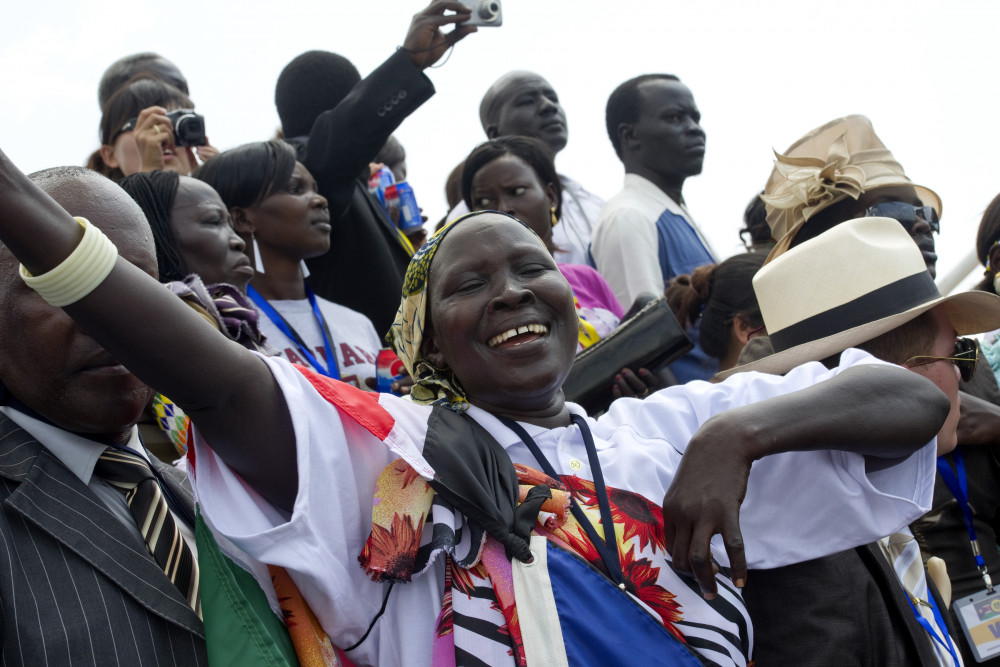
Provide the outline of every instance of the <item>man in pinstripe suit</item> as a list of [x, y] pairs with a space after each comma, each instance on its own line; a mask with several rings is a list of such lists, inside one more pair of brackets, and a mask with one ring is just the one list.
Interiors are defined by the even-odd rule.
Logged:
[[[151, 393], [60, 309], [49, 306], [18, 278], [18, 261], [0, 244], [0, 526], [0, 651], [4, 665], [207, 665], [202, 622], [150, 554], [120, 492], [92, 474], [98, 457], [111, 442], [143, 449], [134, 427]], [[68, 210], [97, 224], [117, 245], [121, 255], [155, 277], [157, 266], [151, 233], [140, 209], [113, 184], [94, 173], [64, 167], [33, 175], [32, 179]], [[192, 506], [185, 476], [147, 454], [159, 476], [175, 518], [191, 544]]]

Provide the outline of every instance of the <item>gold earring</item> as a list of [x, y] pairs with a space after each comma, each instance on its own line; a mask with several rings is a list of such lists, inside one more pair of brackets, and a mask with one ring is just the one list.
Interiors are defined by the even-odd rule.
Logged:
[[552, 206], [550, 209], [551, 223], [554, 228], [558, 223], [558, 219], [556, 213], [556, 207]]

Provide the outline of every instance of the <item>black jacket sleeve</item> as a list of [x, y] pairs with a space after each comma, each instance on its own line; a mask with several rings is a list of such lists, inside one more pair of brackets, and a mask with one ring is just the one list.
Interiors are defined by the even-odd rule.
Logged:
[[350, 205], [354, 183], [382, 147], [387, 139], [411, 113], [435, 93], [432, 82], [414, 65], [405, 52], [397, 51], [363, 80], [358, 83], [336, 107], [321, 114], [316, 120], [300, 158], [315, 178], [320, 192], [327, 197], [332, 218], [340, 218]]

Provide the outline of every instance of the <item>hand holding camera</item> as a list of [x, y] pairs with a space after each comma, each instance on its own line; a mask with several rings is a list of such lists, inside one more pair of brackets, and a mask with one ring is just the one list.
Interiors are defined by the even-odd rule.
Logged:
[[[476, 32], [477, 28], [473, 25], [466, 23], [472, 13], [468, 5], [458, 0], [433, 0], [426, 8], [414, 15], [402, 47], [409, 56], [414, 65], [421, 69], [431, 66], [439, 60], [451, 46], [469, 34]], [[448, 34], [440, 29], [449, 24], [456, 25]]]
[[192, 170], [197, 164], [191, 147], [198, 146], [203, 161], [214, 152], [208, 150], [204, 121], [204, 117], [189, 109], [180, 109], [169, 111], [158, 105], [141, 110], [134, 123], [134, 136], [140, 159], [140, 171], [151, 171], [165, 168], [167, 160], [172, 160], [183, 151], [185, 160]]
[[502, 10], [500, 0], [461, 0], [471, 11], [470, 18], [461, 25], [469, 26], [498, 27], [502, 25]]

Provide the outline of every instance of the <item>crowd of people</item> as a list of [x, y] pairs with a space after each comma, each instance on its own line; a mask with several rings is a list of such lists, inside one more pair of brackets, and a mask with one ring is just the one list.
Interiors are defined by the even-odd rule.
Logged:
[[[406, 150], [393, 134], [436, 91], [425, 71], [475, 30], [463, 2], [436, 0], [415, 15], [402, 46], [365, 78], [343, 55], [310, 50], [289, 61], [274, 86], [281, 133], [220, 152], [206, 137], [184, 74], [154, 52], [125, 56], [108, 67], [99, 85], [100, 143], [85, 166], [57, 166], [25, 176], [0, 149], [0, 569], [0, 652], [4, 664], [341, 665], [1000, 665], [1000, 387], [1000, 194], [986, 209], [974, 246], [986, 273], [974, 291], [942, 295], [934, 282], [942, 203], [933, 189], [913, 183], [862, 114], [830, 120], [774, 156], [771, 175], [744, 212], [747, 253], [720, 259], [684, 201], [683, 184], [701, 172], [707, 141], [693, 93], [675, 74], [643, 74], [626, 80], [606, 100], [607, 133], [625, 171], [623, 190], [605, 202], [555, 166], [568, 140], [566, 117], [554, 88], [538, 72], [511, 71], [490, 86], [479, 107], [484, 136], [443, 185], [452, 209], [433, 232], [405, 200]], [[629, 360], [599, 379], [615, 400], [589, 413], [562, 390], [577, 360], [596, 353]], [[631, 353], [651, 302], [661, 303], [688, 344], [666, 361]]]

